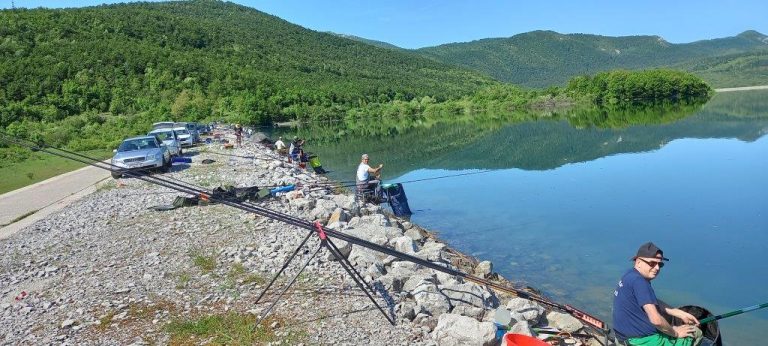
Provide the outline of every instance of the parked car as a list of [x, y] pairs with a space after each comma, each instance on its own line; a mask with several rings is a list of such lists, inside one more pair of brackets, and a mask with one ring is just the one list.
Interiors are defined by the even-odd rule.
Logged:
[[152, 131], [153, 130], [164, 128], [171, 128], [176, 127], [175, 122], [171, 122], [165, 121], [167, 122], [159, 122], [153, 123], [152, 127]]
[[178, 156], [182, 155], [182, 150], [180, 142], [177, 138], [176, 134], [172, 128], [161, 128], [150, 132], [146, 135], [151, 135], [155, 136], [164, 144], [168, 147], [168, 149], [172, 156]]
[[173, 128], [173, 130], [175, 134], [177, 139], [182, 147], [186, 147], [194, 145], [193, 144], [193, 137], [185, 127], [175, 127], [177, 128]]
[[198, 123], [197, 126], [198, 132], [201, 134], [209, 135], [211, 132], [211, 130], [209, 126], [201, 123]]
[[155, 136], [143, 136], [125, 139], [115, 151], [111, 163], [118, 168], [112, 170], [111, 176], [116, 179], [121, 177], [125, 171], [132, 170], [137, 170], [156, 169], [168, 172], [171, 166], [171, 156], [167, 147]]
[[192, 144], [196, 143], [200, 141], [200, 135], [197, 129], [197, 127], [196, 123], [192, 122], [177, 122], [179, 123], [175, 123], [175, 127], [184, 127], [189, 133], [192, 138]]

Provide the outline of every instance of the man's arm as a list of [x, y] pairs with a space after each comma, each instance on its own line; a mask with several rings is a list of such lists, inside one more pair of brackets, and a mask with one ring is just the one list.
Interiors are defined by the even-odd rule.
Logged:
[[382, 169], [383, 165], [384, 164], [380, 164], [376, 169], [369, 167], [368, 172], [371, 173], [377, 173]]
[[693, 336], [695, 333], [695, 327], [691, 325], [684, 325], [673, 327], [659, 312], [655, 304], [644, 304], [643, 308], [649, 318], [650, 322], [656, 327], [656, 329], [665, 334], [678, 338]]
[[682, 320], [686, 324], [695, 325], [699, 325], [699, 321], [691, 314], [677, 308], [673, 308], [660, 300], [659, 301], [659, 307], [665, 311], [668, 315], [676, 317]]

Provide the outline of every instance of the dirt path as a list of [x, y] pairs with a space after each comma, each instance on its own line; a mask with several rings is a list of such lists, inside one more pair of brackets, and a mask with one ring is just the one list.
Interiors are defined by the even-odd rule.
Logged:
[[758, 86], [741, 87], [727, 88], [723, 88], [715, 89], [716, 92], [723, 92], [740, 91], [753, 90], [757, 90], [768, 89], [768, 85], [762, 85]]
[[14, 234], [24, 227], [64, 207], [70, 203], [94, 191], [97, 183], [109, 177], [109, 172], [95, 167], [89, 166], [57, 176], [35, 184], [0, 195], [0, 239], [4, 239]]

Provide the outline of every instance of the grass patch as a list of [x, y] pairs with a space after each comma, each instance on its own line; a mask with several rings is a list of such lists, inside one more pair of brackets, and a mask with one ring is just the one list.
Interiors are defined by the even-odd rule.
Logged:
[[234, 263], [228, 274], [229, 278], [238, 278], [245, 273], [245, 269], [243, 265], [240, 263]]
[[117, 182], [113, 180], [108, 180], [110, 181], [103, 182], [97, 187], [96, 191], [98, 192], [102, 192], [111, 190], [117, 188]]
[[198, 253], [192, 254], [194, 264], [199, 268], [205, 273], [208, 273], [212, 271], [216, 268], [216, 260], [214, 256], [208, 256]]
[[[291, 330], [284, 330], [278, 338], [276, 334], [276, 329], [286, 325], [285, 320], [278, 318], [268, 318], [256, 327], [257, 318], [250, 314], [230, 312], [225, 314], [201, 317], [196, 319], [181, 319], [172, 321], [164, 328], [170, 335], [169, 345], [187, 345], [204, 343], [211, 345], [248, 345], [268, 343], [280, 339], [282, 343], [292, 345], [307, 339], [307, 333], [303, 331]], [[271, 327], [277, 321], [275, 330]]]
[[243, 284], [247, 284], [254, 283], [259, 285], [264, 284], [268, 281], [263, 277], [257, 274], [250, 274], [243, 279]]
[[[15, 163], [0, 167], [0, 194], [15, 190], [47, 179], [61, 174], [76, 170], [85, 166], [85, 164], [43, 153], [32, 153], [30, 158], [22, 162]], [[83, 155], [99, 159], [104, 159], [112, 156], [111, 150], [93, 150], [91, 151], [82, 152]]]
[[112, 322], [113, 317], [116, 315], [116, 311], [109, 311], [107, 314], [99, 319], [100, 324], [96, 326], [96, 329], [102, 331], [106, 330], [111, 324]]
[[8, 223], [4, 224], [0, 224], [0, 227], [4, 227], [19, 221], [27, 217], [32, 215], [38, 211], [39, 210], [33, 210], [15, 218]]
[[181, 289], [186, 287], [189, 282], [190, 282], [191, 278], [190, 274], [185, 272], [183, 272], [179, 275], [176, 287], [177, 289]]
[[228, 274], [228, 278], [232, 280], [237, 280], [242, 278], [241, 284], [245, 285], [253, 283], [259, 284], [263, 284], [267, 282], [265, 278], [258, 274], [252, 273], [246, 275], [246, 270], [244, 266], [239, 263], [235, 263], [230, 270]]

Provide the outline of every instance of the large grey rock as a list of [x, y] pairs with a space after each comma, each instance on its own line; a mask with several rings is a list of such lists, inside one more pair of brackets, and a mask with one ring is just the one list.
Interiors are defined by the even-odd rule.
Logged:
[[289, 204], [292, 209], [298, 211], [308, 211], [312, 210], [315, 206], [315, 200], [311, 199], [303, 198], [299, 198], [297, 199], [293, 199], [289, 200]]
[[533, 334], [529, 324], [527, 321], [521, 320], [523, 321], [518, 321], [516, 322], [510, 327], [509, 332], [517, 334], [521, 334], [529, 336], [533, 336]]
[[490, 346], [496, 344], [495, 335], [496, 328], [493, 323], [487, 322], [481, 322], [469, 317], [453, 314], [441, 314], [438, 319], [438, 323], [431, 335], [434, 340], [441, 346], [469, 346], [473, 345], [480, 346]]
[[535, 324], [539, 322], [545, 310], [542, 306], [532, 301], [523, 298], [515, 297], [506, 304], [507, 309], [512, 313], [512, 317], [517, 321], [524, 320]]
[[546, 318], [549, 325], [558, 329], [561, 331], [572, 333], [576, 332], [582, 328], [583, 328], [583, 324], [579, 320], [572, 316], [568, 314], [561, 313], [552, 311], [554, 312], [547, 313]]
[[395, 307], [395, 315], [400, 319], [404, 319], [409, 321], [413, 321], [416, 316], [416, 310], [415, 312], [416, 303], [412, 301], [403, 301], [405, 302], [398, 303]]
[[405, 268], [397, 267], [393, 267], [388, 270], [386, 274], [379, 279], [390, 291], [394, 292], [398, 292], [402, 291], [404, 283], [415, 273], [413, 271]]
[[379, 245], [383, 245], [387, 243], [389, 238], [386, 236], [387, 228], [381, 226], [361, 224], [352, 224], [351, 222], [347, 224], [348, 228], [344, 230], [344, 233], [369, 241], [375, 238], [384, 238], [384, 243]]
[[404, 235], [407, 236], [413, 240], [417, 242], [419, 242], [424, 239], [424, 237], [421, 232], [421, 231], [415, 228], [406, 228], [403, 225], [403, 229], [407, 229], [404, 231]]
[[331, 215], [337, 207], [336, 203], [330, 200], [322, 199], [318, 199], [315, 203], [315, 207], [311, 211], [309, 215], [311, 219], [316, 220], [320, 220], [324, 223], [328, 221]]
[[340, 208], [336, 208], [330, 216], [329, 215], [328, 225], [338, 222], [343, 222], [345, 223], [350, 220], [350, 216], [349, 213]]
[[475, 275], [484, 278], [488, 277], [493, 271], [493, 267], [492, 262], [488, 261], [481, 261], [476, 267], [474, 271]]
[[402, 236], [391, 239], [389, 242], [397, 251], [413, 255], [416, 251], [416, 245], [412, 239], [406, 236]]
[[448, 285], [449, 286], [442, 285], [438, 286], [441, 292], [447, 296], [453, 308], [451, 313], [459, 314], [479, 319], [483, 317], [486, 308], [494, 308], [497, 306], [492, 306], [494, 302], [490, 298], [490, 294], [486, 292], [483, 288], [476, 284], [472, 283], [462, 283], [464, 284]]
[[437, 283], [434, 274], [423, 272], [419, 272], [413, 275], [408, 278], [404, 284], [403, 289], [404, 292], [411, 292], [417, 287], [423, 284], [422, 281], [427, 281], [427, 283], [435, 284]]
[[[349, 258], [351, 252], [353, 247], [351, 243], [341, 240], [336, 239], [338, 240], [333, 240], [333, 242], [339, 250], [340, 254], [345, 258]], [[335, 260], [337, 259], [335, 255], [329, 251], [327, 251], [327, 259], [330, 260]]]
[[331, 198], [338, 206], [347, 210], [354, 210], [356, 207], [354, 196], [348, 195], [335, 195]]
[[439, 283], [445, 286], [457, 285], [458, 284], [463, 283], [455, 277], [455, 276], [441, 272], [436, 272], [435, 276], [438, 282]]
[[391, 263], [390, 267], [394, 269], [395, 268], [400, 268], [408, 270], [412, 272], [420, 271], [423, 267], [420, 265], [412, 262], [404, 261], [396, 261]]
[[444, 262], [444, 256], [443, 252], [446, 246], [445, 244], [435, 242], [431, 241], [427, 241], [422, 247], [416, 254], [417, 257], [430, 261], [435, 262]]
[[424, 282], [411, 292], [417, 304], [423, 308], [428, 313], [433, 316], [437, 316], [450, 311], [451, 307], [449, 299], [440, 291], [436, 285], [430, 282]]
[[385, 227], [390, 227], [391, 223], [386, 215], [381, 214], [377, 214], [365, 215], [361, 217], [357, 218], [353, 218], [353, 219], [349, 221], [350, 226], [354, 227], [358, 225], [369, 225]]

